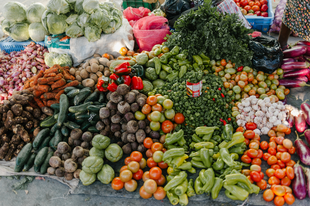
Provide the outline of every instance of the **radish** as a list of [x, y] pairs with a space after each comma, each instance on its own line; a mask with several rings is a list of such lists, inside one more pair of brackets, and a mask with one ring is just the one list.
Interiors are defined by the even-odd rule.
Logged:
[[308, 69], [303, 69], [299, 70], [296, 70], [286, 73], [283, 74], [283, 78], [288, 78], [301, 77], [305, 77], [305, 76], [310, 74], [310, 70]]
[[306, 41], [300, 41], [296, 43], [298, 44], [296, 45], [305, 45], [310, 46], [310, 42]]
[[297, 57], [303, 55], [307, 52], [307, 48], [303, 45], [298, 45], [300, 46], [296, 46], [290, 49], [283, 51], [284, 57], [287, 58]]
[[297, 131], [301, 133], [304, 132], [307, 126], [306, 123], [305, 115], [301, 110], [300, 112], [297, 117], [296, 115], [294, 119], [295, 123], [295, 127]]
[[301, 162], [306, 165], [310, 165], [310, 149], [299, 137], [297, 132], [295, 130], [295, 132], [297, 136], [297, 138], [294, 143], [296, 148], [296, 153], [297, 153], [299, 157]]
[[306, 140], [309, 146], [310, 144], [310, 129], [306, 129], [308, 130], [305, 130], [304, 134], [302, 135], [304, 135]]
[[310, 65], [308, 62], [287, 62], [289, 63], [282, 64], [281, 68], [284, 70], [302, 69], [307, 69]]
[[298, 80], [284, 79], [280, 79], [279, 81], [280, 85], [282, 85], [288, 88], [301, 87], [306, 86], [310, 86], [310, 85], [307, 85], [306, 82]]
[[284, 60], [283, 58], [283, 63], [294, 62], [295, 62], [295, 59], [293, 58], [285, 58]]
[[306, 177], [307, 182], [306, 180], [306, 188], [308, 195], [309, 198], [310, 196], [310, 168], [304, 167], [302, 167]]
[[299, 164], [299, 160], [294, 166], [294, 171], [295, 177], [292, 183], [292, 189], [296, 198], [300, 199], [304, 199], [307, 195], [306, 182], [304, 173], [302, 168]]
[[307, 124], [310, 125], [310, 105], [305, 102], [303, 102], [300, 107], [304, 114], [305, 115]]

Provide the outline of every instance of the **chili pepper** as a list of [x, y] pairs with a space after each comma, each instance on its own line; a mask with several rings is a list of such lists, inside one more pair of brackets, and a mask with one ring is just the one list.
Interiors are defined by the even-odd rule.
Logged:
[[243, 66], [241, 66], [237, 68], [237, 72], [241, 72], [243, 70]]
[[212, 166], [214, 170], [218, 170], [216, 171], [223, 169], [224, 167], [224, 162], [221, 157], [222, 156], [218, 157], [216, 162], [214, 162]]
[[226, 183], [223, 184], [225, 185], [223, 185], [225, 189], [229, 191], [232, 195], [238, 198], [238, 199], [243, 201], [244, 200], [249, 196], [249, 192], [238, 186], [234, 185], [230, 185]]
[[228, 121], [231, 121], [231, 118], [228, 118]]
[[250, 180], [244, 175], [240, 173], [238, 174], [230, 174], [225, 176], [225, 182], [230, 185], [232, 185], [236, 184], [240, 182], [241, 183], [245, 183], [246, 187], [247, 187], [249, 192], [252, 192], [252, 189]]
[[168, 182], [174, 178], [176, 176], [170, 175], [169, 175], [166, 177], [167, 181]]
[[234, 160], [238, 160], [239, 159], [239, 155], [236, 153], [230, 153], [231, 158]]
[[203, 63], [202, 58], [198, 55], [194, 55], [192, 56], [194, 61], [199, 65], [203, 65]]
[[170, 82], [174, 80], [174, 79], [178, 77], [178, 72], [174, 70], [172, 72], [166, 76], [166, 80], [168, 80]]
[[200, 142], [204, 141], [195, 134], [192, 135], [192, 140], [197, 143]]
[[185, 170], [189, 170], [193, 167], [192, 166], [191, 162], [185, 162], [179, 166], [178, 169]]
[[233, 134], [233, 130], [234, 130], [231, 124], [226, 124], [224, 127], [223, 133], [222, 134], [222, 138], [227, 141], [230, 141], [232, 138]]
[[180, 140], [179, 139], [178, 143], [180, 146], [184, 146], [186, 143], [186, 141], [183, 135]]
[[204, 184], [203, 189], [205, 193], [209, 193], [213, 187], [214, 185], [215, 178], [215, 174], [212, 168], [210, 168], [205, 171], [204, 172], [204, 177], [205, 177], [207, 181], [205, 185]]
[[114, 73], [110, 75], [110, 79], [115, 80], [115, 81], [120, 77]]
[[186, 160], [189, 156], [185, 154], [182, 156], [176, 157], [172, 160], [171, 165], [172, 163], [173, 167], [177, 167], [181, 166], [184, 162], [184, 160]]
[[129, 62], [125, 61], [127, 62], [124, 62], [120, 64], [114, 68], [113, 73], [114, 73], [119, 76], [124, 75], [128, 75], [131, 71], [131, 70]]
[[212, 133], [213, 135], [214, 130], [218, 130], [220, 128], [216, 127], [198, 127], [195, 129], [195, 133], [198, 135], [204, 135]]
[[185, 193], [187, 189], [188, 184], [188, 180], [186, 178], [183, 182], [174, 189], [174, 193], [178, 196], [180, 196], [184, 194], [185, 194]]
[[174, 145], [167, 145], [164, 147], [168, 150], [175, 148], [180, 148], [178, 146]]
[[174, 56], [178, 54], [179, 54], [180, 50], [179, 46], [174, 46], [172, 50], [170, 52], [172, 56]]
[[175, 176], [172, 180], [168, 182], [164, 188], [164, 189], [166, 192], [180, 184], [187, 178], [187, 173], [185, 171], [181, 171], [178, 175]]
[[193, 179], [190, 179], [188, 183], [187, 192], [186, 193], [188, 197], [191, 197], [196, 195], [195, 192], [193, 188]]
[[194, 146], [195, 149], [198, 150], [202, 148], [213, 149], [214, 148], [214, 144], [211, 142], [198, 142], [200, 143], [195, 143]]
[[210, 134], [206, 134], [201, 138], [205, 141], [209, 141], [212, 137], [213, 133], [208, 133]]
[[211, 157], [214, 159], [218, 159], [220, 157], [220, 153], [219, 152], [215, 154]]
[[185, 206], [188, 205], [188, 198], [187, 194], [183, 194], [179, 196], [179, 203], [181, 206]]
[[163, 70], [170, 74], [172, 71], [173, 71], [171, 67], [163, 64], [161, 65]]
[[171, 135], [166, 135], [165, 144], [173, 144], [177, 142], [183, 137], [184, 133], [184, 132], [182, 129], [180, 130], [179, 131], [174, 133]]
[[195, 189], [196, 194], [198, 194], [199, 195], [204, 193], [203, 186], [202, 182], [201, 181], [199, 176], [198, 176], [195, 181], [194, 187]]
[[204, 164], [201, 162], [193, 160], [191, 160], [192, 166], [197, 168], [201, 168], [200, 169], [206, 168]]
[[207, 168], [211, 167], [211, 163], [213, 162], [210, 162], [210, 157], [209, 150], [205, 148], [202, 148], [200, 151], [200, 158], [201, 158], [203, 163], [206, 167]]
[[202, 162], [202, 159], [199, 157], [193, 157], [192, 160], [200, 162]]
[[214, 185], [211, 190], [211, 195], [212, 199], [216, 199], [218, 196], [220, 191], [223, 186], [223, 179], [216, 177], [215, 180]]
[[112, 92], [116, 91], [116, 90], [118, 86], [115, 82], [111, 82], [113, 83], [109, 83], [107, 89]]
[[167, 191], [167, 196], [169, 200], [172, 205], [176, 205], [180, 202], [179, 201], [178, 197], [171, 192], [169, 191]]
[[216, 135], [212, 137], [212, 141], [213, 140], [217, 142], [221, 142], [222, 140], [221, 136], [217, 135]]
[[168, 158], [172, 158], [180, 156], [182, 156], [186, 153], [185, 152], [184, 148], [172, 148], [174, 149], [170, 149], [165, 152], [162, 159], [164, 161], [168, 159]]
[[231, 167], [232, 166], [235, 164], [234, 160], [233, 160], [228, 151], [229, 150], [225, 148], [221, 148], [223, 149], [220, 149], [220, 155], [222, 159], [227, 165]]
[[131, 74], [133, 74], [133, 76], [143, 77], [145, 73], [145, 70], [143, 66], [141, 65], [136, 64], [132, 66], [131, 67]]
[[171, 56], [170, 52], [166, 52], [168, 53], [163, 54], [159, 59], [162, 64], [167, 64], [169, 59]]
[[193, 174], [196, 174], [196, 169], [193, 167], [189, 170], [186, 171], [189, 172]]
[[178, 60], [185, 60], [187, 56], [187, 55], [181, 53], [181, 54], [176, 55], [175, 58]]
[[232, 200], [240, 200], [238, 198], [230, 193], [229, 190], [225, 190], [225, 195]]
[[193, 67], [196, 72], [200, 71], [200, 69], [197, 63], [195, 63], [194, 62]]
[[182, 65], [180, 68], [179, 74], [179, 78], [182, 78], [186, 73], [188, 68], [187, 65]]
[[160, 72], [161, 71], [161, 67], [162, 67], [161, 63], [158, 57], [154, 57], [153, 59], [155, 64], [155, 71], [158, 76]]
[[223, 120], [223, 125], [225, 126], [227, 124], [225, 120]]
[[244, 142], [245, 139], [242, 132], [237, 132], [233, 134], [232, 139], [225, 145], [225, 149], [226, 148], [228, 149], [236, 144]]
[[130, 86], [131, 82], [131, 77], [128, 75], [123, 75], [122, 78], [123, 76], [124, 84], [125, 84], [129, 86]]
[[241, 155], [244, 153], [244, 149], [243, 149], [240, 147], [233, 147], [235, 148], [230, 148], [229, 151], [231, 153], [235, 153]]
[[209, 60], [210, 62], [210, 58], [203, 53], [202, 52], [198, 55], [204, 60]]
[[189, 157], [193, 157], [191, 158], [196, 157], [200, 157], [200, 150], [196, 152], [192, 152]]
[[188, 60], [187, 59], [183, 60], [179, 60], [179, 62], [178, 60], [179, 66], [188, 65], [186, 64], [190, 64], [192, 63]]
[[142, 90], [143, 88], [143, 82], [141, 78], [141, 77], [134, 76], [133, 78], [132, 76], [131, 82], [132, 80], [132, 84], [131, 89], [134, 90]]
[[206, 184], [207, 180], [204, 176], [205, 169], [203, 169], [199, 172], [199, 176], [200, 180], [204, 186]]
[[172, 66], [173, 69], [176, 70], [180, 70], [180, 67], [178, 63], [173, 63]]

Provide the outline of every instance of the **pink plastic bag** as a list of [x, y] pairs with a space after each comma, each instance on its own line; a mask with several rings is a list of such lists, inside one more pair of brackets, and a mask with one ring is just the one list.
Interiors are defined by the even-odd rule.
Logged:
[[129, 21], [133, 20], [136, 21], [146, 16], [148, 16], [148, 13], [152, 12], [147, 8], [142, 7], [136, 8], [129, 7], [127, 8], [123, 11], [123, 13], [124, 17]]
[[169, 21], [167, 19], [161, 16], [148, 16], [139, 20], [134, 24], [133, 28], [133, 32], [137, 42], [140, 49], [140, 51], [151, 51], [154, 45], [158, 44], [162, 44], [165, 40], [164, 39], [168, 33], [169, 35], [170, 33], [169, 25], [165, 24]]

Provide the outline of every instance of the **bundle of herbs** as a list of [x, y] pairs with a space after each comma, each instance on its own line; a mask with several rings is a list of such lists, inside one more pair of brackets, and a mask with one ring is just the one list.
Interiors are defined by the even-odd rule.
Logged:
[[216, 7], [212, 7], [212, 0], [205, 0], [205, 3], [197, 10], [181, 16], [174, 24], [175, 30], [167, 39], [165, 45], [172, 49], [175, 45], [179, 46], [181, 50], [187, 50], [190, 57], [201, 52], [207, 55], [210, 59], [217, 60], [225, 59], [236, 63], [236, 66], [251, 66], [251, 61], [253, 53], [248, 46], [249, 41], [251, 37], [247, 34], [251, 33], [251, 30], [244, 27], [236, 14], [222, 14], [218, 12]]

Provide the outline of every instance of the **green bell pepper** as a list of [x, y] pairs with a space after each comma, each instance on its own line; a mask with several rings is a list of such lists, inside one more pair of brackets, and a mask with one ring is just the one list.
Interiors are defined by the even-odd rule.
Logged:
[[202, 148], [200, 151], [200, 157], [202, 160], [202, 161], [206, 168], [210, 168], [211, 166], [212, 161], [211, 163], [210, 158], [209, 150], [205, 148]]
[[233, 160], [228, 151], [229, 150], [225, 148], [221, 148], [223, 149], [220, 149], [220, 154], [221, 158], [227, 165], [231, 167], [232, 166], [235, 164], [234, 160]]
[[191, 197], [196, 195], [196, 194], [193, 188], [193, 179], [190, 179], [188, 183], [187, 192], [186, 192], [188, 197]]
[[198, 55], [204, 60], [209, 60], [210, 62], [210, 58], [203, 53], [202, 52]]
[[133, 69], [134, 69], [134, 76], [143, 77], [145, 73], [145, 70], [143, 66], [141, 65], [136, 64], [130, 67]]
[[237, 132], [233, 134], [232, 139], [225, 145], [225, 149], [226, 148], [228, 149], [236, 144], [238, 144], [244, 142], [245, 139], [242, 132]]
[[230, 185], [226, 183], [223, 184], [225, 185], [223, 185], [225, 189], [229, 191], [232, 195], [236, 197], [240, 200], [244, 201], [249, 195], [249, 192], [246, 190], [238, 186], [234, 185]]
[[229, 153], [234, 154], [244, 155], [243, 154], [245, 149], [244, 149], [241, 147], [233, 147], [235, 148], [230, 148], [229, 151]]
[[233, 128], [231, 124], [226, 124], [224, 127], [223, 133], [222, 134], [222, 138], [227, 141], [230, 141], [232, 139], [233, 133]]
[[195, 181], [194, 187], [195, 189], [196, 194], [198, 194], [199, 195], [204, 193], [203, 186], [202, 182], [201, 181], [199, 176], [198, 176]]
[[223, 179], [216, 177], [215, 180], [214, 185], [211, 190], [211, 195], [212, 199], [216, 199], [218, 196], [220, 191], [223, 186]]
[[172, 180], [168, 182], [164, 188], [164, 189], [166, 192], [180, 184], [187, 178], [187, 173], [185, 171], [181, 171], [178, 175], [175, 176]]

